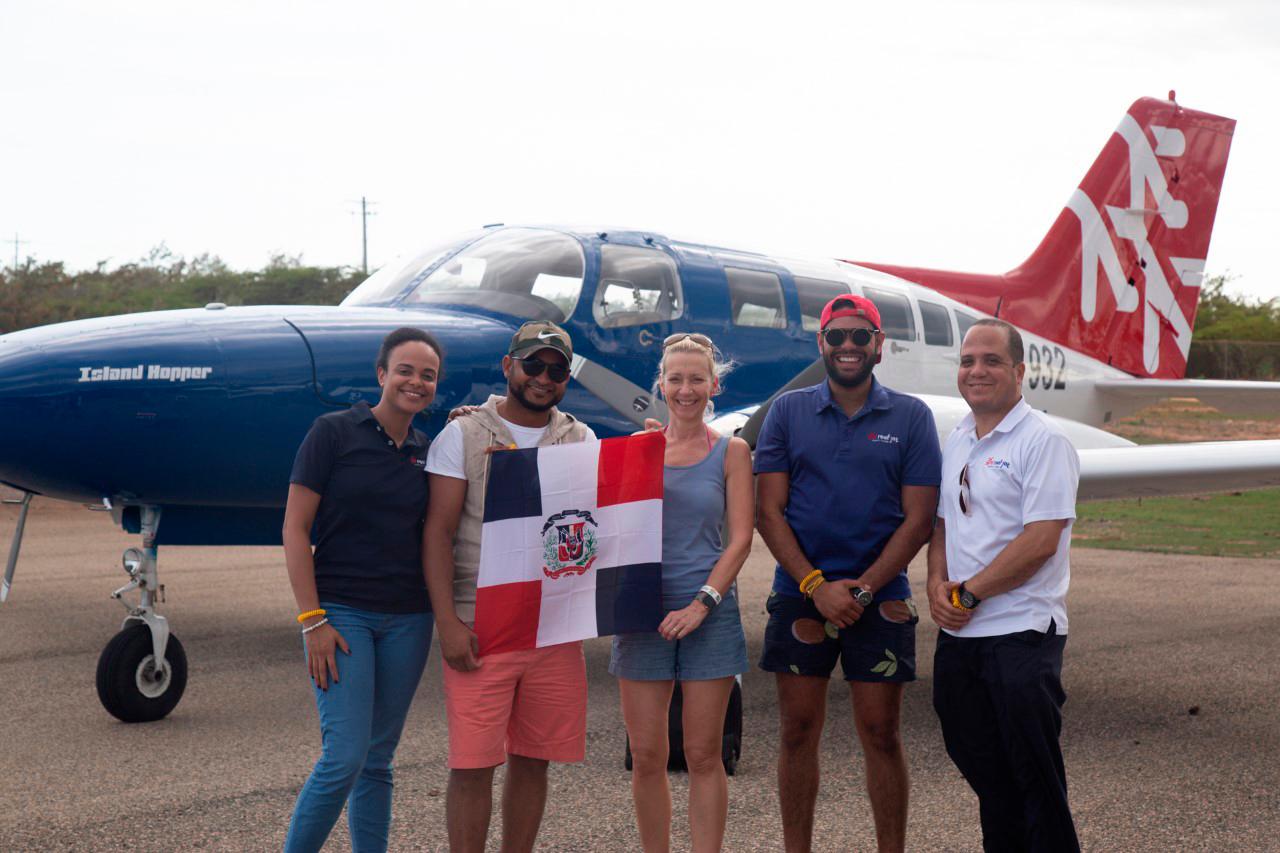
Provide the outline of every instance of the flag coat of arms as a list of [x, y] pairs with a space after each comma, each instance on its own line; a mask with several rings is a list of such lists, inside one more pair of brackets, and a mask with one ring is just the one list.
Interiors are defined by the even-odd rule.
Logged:
[[481, 655], [547, 646], [610, 634], [656, 631], [662, 617], [661, 566], [664, 437], [658, 432], [635, 436], [492, 453], [486, 491], [476, 598], [475, 628]]

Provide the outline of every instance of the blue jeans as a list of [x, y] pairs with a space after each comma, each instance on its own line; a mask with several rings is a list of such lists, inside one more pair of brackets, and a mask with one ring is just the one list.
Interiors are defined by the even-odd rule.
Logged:
[[284, 849], [288, 853], [320, 850], [346, 802], [353, 852], [358, 853], [387, 850], [393, 782], [392, 760], [408, 711], [425, 666], [433, 628], [431, 613], [396, 614], [378, 613], [322, 601], [330, 623], [348, 643], [350, 655], [337, 651], [338, 682], [331, 681], [327, 692], [314, 687], [322, 733], [322, 754], [297, 799]]

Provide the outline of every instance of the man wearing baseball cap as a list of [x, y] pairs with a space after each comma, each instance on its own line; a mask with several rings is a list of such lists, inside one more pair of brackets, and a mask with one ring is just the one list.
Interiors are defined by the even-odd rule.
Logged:
[[[879, 850], [904, 850], [909, 778], [898, 729], [903, 685], [915, 678], [915, 628], [918, 618], [907, 581], [906, 566], [930, 536], [940, 480], [941, 455], [933, 415], [921, 400], [883, 387], [871, 374], [882, 356], [883, 336], [878, 308], [863, 296], [843, 295], [830, 300], [821, 313], [817, 345], [828, 375], [824, 382], [778, 396], [763, 422], [755, 452], [758, 529], [777, 562], [760, 667], [775, 674], [781, 721], [778, 781], [785, 847], [789, 851], [809, 851], [819, 776], [818, 748], [825, 720], [829, 677], [838, 659], [850, 688], [854, 723], [863, 748], [867, 786]], [[864, 848], [866, 843], [850, 841], [846, 846]]]
[[506, 397], [492, 396], [477, 409], [448, 423], [431, 445], [427, 460], [431, 495], [424, 532], [425, 573], [444, 661], [443, 678], [449, 733], [449, 781], [446, 800], [447, 826], [451, 851], [484, 851], [492, 804], [492, 779], [495, 766], [508, 764], [503, 799], [503, 850], [532, 851], [544, 809], [549, 761], [578, 762], [584, 758], [587, 685], [581, 641], [480, 657], [473, 625], [488, 463], [492, 451], [595, 440], [592, 430], [556, 407], [566, 392], [573, 350], [569, 333], [551, 322], [528, 322], [515, 331], [501, 367], [509, 385]]

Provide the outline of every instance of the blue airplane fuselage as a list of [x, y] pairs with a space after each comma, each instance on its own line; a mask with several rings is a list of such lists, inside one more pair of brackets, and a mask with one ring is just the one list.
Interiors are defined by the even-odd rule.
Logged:
[[[421, 281], [477, 240], [459, 242], [374, 304], [330, 306], [263, 306], [174, 310], [75, 321], [0, 335], [0, 481], [20, 489], [69, 501], [123, 505], [123, 525], [133, 530], [142, 504], [162, 507], [160, 542], [175, 544], [252, 544], [277, 542], [292, 460], [299, 443], [316, 416], [361, 400], [378, 400], [374, 361], [382, 337], [395, 328], [416, 325], [438, 336], [446, 355], [435, 402], [417, 425], [434, 436], [450, 408], [506, 392], [500, 364], [514, 329], [543, 310], [508, 311], [504, 305], [464, 293], [455, 301], [446, 293], [425, 304], [408, 300]], [[731, 307], [720, 250], [671, 242], [647, 232], [591, 233], [538, 229], [576, 242], [581, 249], [581, 291], [563, 324], [573, 336], [575, 352], [646, 390], [653, 385], [663, 337], [677, 330], [710, 334], [737, 365], [716, 404], [724, 411], [755, 403], [788, 381], [815, 356], [812, 333], [801, 330], [799, 305], [788, 271], [765, 257], [733, 253], [733, 267], [777, 274], [787, 322], [770, 329], [731, 324]], [[614, 326], [600, 320], [601, 247], [608, 244], [661, 253], [676, 263], [681, 303], [676, 316]], [[601, 437], [631, 432], [636, 424], [574, 381], [560, 406], [590, 424]]]

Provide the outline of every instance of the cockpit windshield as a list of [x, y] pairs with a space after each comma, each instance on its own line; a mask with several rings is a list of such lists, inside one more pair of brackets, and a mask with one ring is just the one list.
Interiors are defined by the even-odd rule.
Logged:
[[379, 269], [344, 298], [341, 305], [385, 305], [389, 304], [413, 281], [421, 276], [429, 268], [458, 247], [474, 240], [484, 232], [475, 231], [453, 238], [419, 253], [397, 257]]
[[464, 249], [428, 275], [403, 301], [404, 305], [429, 303], [475, 305], [530, 319], [543, 319], [562, 322], [573, 313], [583, 285], [585, 261], [581, 247], [575, 239], [559, 232], [524, 228], [509, 228], [491, 233]]

